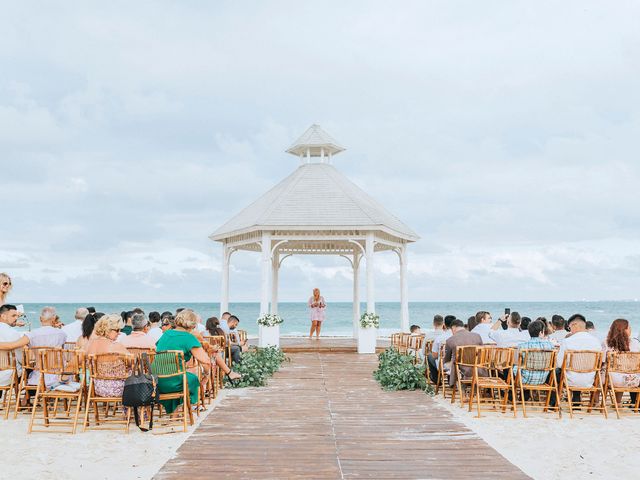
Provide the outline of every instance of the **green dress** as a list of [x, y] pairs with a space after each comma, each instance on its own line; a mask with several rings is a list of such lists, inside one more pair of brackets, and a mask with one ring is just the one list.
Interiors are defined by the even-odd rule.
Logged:
[[[183, 351], [185, 362], [188, 362], [192, 356], [191, 349], [202, 346], [195, 336], [188, 332], [177, 330], [166, 330], [156, 344], [156, 352], [171, 350], [176, 350]], [[176, 376], [168, 378], [160, 378], [158, 382], [158, 386], [160, 393], [169, 393], [181, 391], [183, 387], [182, 378]], [[191, 404], [196, 405], [198, 401], [199, 387], [199, 381], [197, 376], [189, 372], [186, 373]], [[163, 406], [167, 413], [171, 414], [182, 402], [178, 399], [173, 400], [164, 400], [160, 402]]]

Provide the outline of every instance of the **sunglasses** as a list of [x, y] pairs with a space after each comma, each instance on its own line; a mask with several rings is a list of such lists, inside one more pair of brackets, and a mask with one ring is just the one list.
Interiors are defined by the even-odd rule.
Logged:
[[10, 286], [11, 284], [11, 282], [4, 282], [3, 281], [2, 286]]

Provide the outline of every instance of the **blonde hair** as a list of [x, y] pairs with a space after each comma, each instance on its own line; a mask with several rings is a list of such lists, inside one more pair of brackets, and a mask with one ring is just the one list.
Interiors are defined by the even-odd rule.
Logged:
[[179, 313], [175, 318], [175, 326], [183, 328], [186, 330], [193, 330], [198, 322], [198, 315], [194, 311], [189, 309], [185, 309]]
[[104, 337], [108, 337], [109, 333], [113, 330], [120, 330], [123, 326], [122, 317], [118, 314], [111, 313], [113, 314], [107, 314], [101, 317], [96, 323], [94, 329], [94, 333], [98, 336]]
[[[0, 272], [0, 283], [4, 280], [8, 281], [9, 283], [9, 287], [7, 291], [7, 294], [11, 291], [12, 287], [12, 281], [10, 277], [7, 273], [2, 272], [1, 274]], [[5, 302], [5, 298], [6, 294], [0, 293], [0, 305], [4, 304]]]

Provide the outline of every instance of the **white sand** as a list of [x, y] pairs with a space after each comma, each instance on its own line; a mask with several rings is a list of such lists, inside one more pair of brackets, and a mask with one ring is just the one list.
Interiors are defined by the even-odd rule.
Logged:
[[[174, 433], [159, 435], [150, 432], [142, 433], [133, 423], [128, 434], [122, 431], [89, 430], [83, 434], [80, 426], [80, 432], [74, 435], [53, 433], [37, 433], [27, 434], [29, 416], [21, 415], [15, 420], [0, 420], [0, 433], [2, 440], [2, 455], [0, 455], [0, 478], [9, 478], [13, 480], [29, 479], [48, 480], [71, 480], [150, 479], [175, 453], [178, 448], [196, 428], [191, 426], [187, 433]], [[225, 396], [229, 394], [229, 389], [221, 390], [216, 400], [196, 420], [196, 425], [200, 423]]]
[[526, 420], [519, 411], [517, 419], [512, 414], [484, 413], [482, 418], [474, 418], [475, 413], [459, 407], [459, 402], [452, 406], [449, 399], [443, 400], [440, 394], [435, 400], [450, 410], [455, 417], [470, 428], [505, 457], [535, 479], [629, 479], [640, 478], [640, 416], [623, 416], [619, 421], [611, 410], [607, 421], [602, 415], [576, 415], [570, 420], [568, 413], [563, 413], [562, 420], [551, 414], [529, 413]]

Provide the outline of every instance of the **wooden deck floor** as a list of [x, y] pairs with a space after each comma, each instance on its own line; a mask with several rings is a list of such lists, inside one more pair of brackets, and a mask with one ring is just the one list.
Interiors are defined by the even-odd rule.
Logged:
[[246, 479], [282, 479], [299, 478], [322, 479], [363, 478], [498, 479], [529, 478], [422, 392], [383, 392], [371, 376], [377, 362], [374, 355], [302, 353], [291, 355], [291, 362], [274, 375], [267, 388], [232, 391], [198, 428], [156, 476], [156, 480], [225, 478]]
[[[280, 337], [280, 348], [287, 354], [311, 352], [324, 353], [357, 353], [357, 340], [347, 337], [322, 337], [319, 339], [304, 337]], [[377, 348], [380, 352], [389, 347], [390, 343], [389, 339], [381, 338], [377, 340]], [[257, 339], [252, 339], [249, 344], [257, 345]]]

